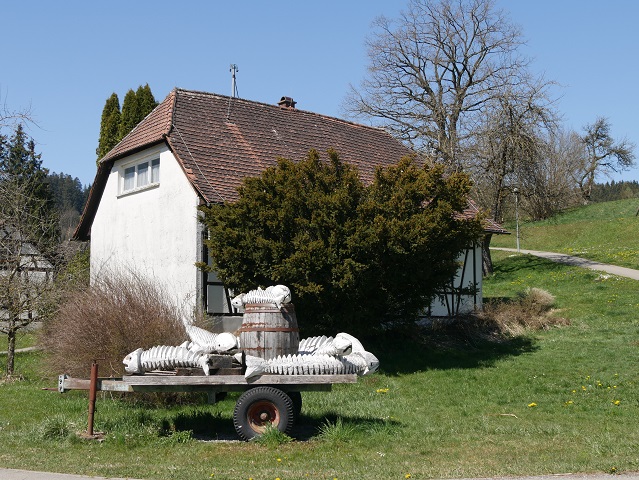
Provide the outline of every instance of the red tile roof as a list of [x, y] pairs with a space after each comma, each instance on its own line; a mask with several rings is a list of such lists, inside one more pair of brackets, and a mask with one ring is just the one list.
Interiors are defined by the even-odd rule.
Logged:
[[377, 167], [396, 163], [404, 156], [414, 154], [411, 150], [382, 130], [311, 112], [209, 93], [176, 89], [101, 160], [87, 205], [73, 238], [87, 239], [94, 216], [110, 171], [114, 161], [159, 143], [166, 143], [204, 201], [209, 203], [237, 200], [237, 188], [245, 176], [259, 176], [266, 167], [276, 165], [278, 157], [294, 160], [305, 158], [311, 148], [323, 155], [331, 148], [337, 151], [343, 161], [356, 166], [364, 183], [371, 182]]

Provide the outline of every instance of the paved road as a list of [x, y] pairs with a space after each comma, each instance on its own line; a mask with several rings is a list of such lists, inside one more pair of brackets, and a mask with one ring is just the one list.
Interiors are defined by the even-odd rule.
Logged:
[[[639, 472], [628, 472], [615, 475], [601, 473], [595, 474], [562, 474], [542, 476], [516, 477], [502, 477], [498, 479], [491, 478], [473, 479], [459, 479], [462, 480], [616, 480], [639, 480]], [[50, 473], [26, 471], [27, 470], [13, 470], [0, 468], [0, 480], [84, 480], [88, 479], [99, 480], [108, 480], [104, 477], [84, 476]], [[112, 478], [109, 480], [136, 480], [128, 478], [126, 479], [120, 478]]]
[[[615, 275], [629, 278], [639, 280], [639, 270], [632, 269], [613, 265], [605, 264], [582, 258], [559, 253], [530, 250], [525, 250], [521, 249], [519, 253], [528, 254], [544, 258], [560, 263], [587, 268], [592, 270], [601, 271]], [[517, 250], [512, 248], [503, 248], [491, 247], [491, 250], [497, 250], [513, 252], [517, 252]]]

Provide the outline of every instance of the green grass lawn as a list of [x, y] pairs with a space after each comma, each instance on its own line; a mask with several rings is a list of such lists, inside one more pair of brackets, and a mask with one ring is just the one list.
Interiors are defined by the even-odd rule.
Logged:
[[[496, 343], [475, 339], [437, 347], [427, 334], [404, 339], [392, 336], [369, 347], [381, 359], [381, 371], [352, 385], [337, 385], [331, 393], [304, 393], [304, 407], [290, 443], [274, 446], [236, 441], [231, 418], [236, 394], [213, 406], [203, 402], [165, 407], [118, 399], [101, 393], [97, 406], [95, 430], [106, 432], [103, 443], [79, 440], [74, 433], [87, 429], [87, 392], [56, 393], [41, 388], [56, 387], [57, 378], [40, 375], [41, 353], [19, 354], [16, 365], [25, 381], [0, 383], [0, 463], [3, 467], [149, 479], [363, 479], [448, 478], [546, 474], [572, 472], [618, 472], [639, 470], [639, 370], [636, 357], [639, 345], [638, 282], [615, 277], [601, 279], [597, 273], [528, 256], [494, 252], [495, 273], [485, 281], [485, 298], [510, 298], [530, 286], [546, 289], [557, 297], [557, 315], [569, 319], [571, 324]], [[0, 369], [4, 368], [5, 357], [0, 357]]]
[[[639, 207], [639, 199], [629, 199], [595, 204], [570, 210], [548, 220], [537, 222], [520, 222], [520, 248], [525, 249], [554, 251], [583, 257], [605, 263], [639, 269], [639, 218], [636, 214]], [[516, 248], [515, 224], [508, 223], [507, 227], [513, 235], [494, 236], [490, 246]]]

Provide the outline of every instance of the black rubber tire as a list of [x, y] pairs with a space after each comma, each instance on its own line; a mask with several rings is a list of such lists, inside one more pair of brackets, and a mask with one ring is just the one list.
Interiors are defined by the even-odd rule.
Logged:
[[273, 387], [259, 386], [246, 391], [239, 397], [234, 408], [233, 421], [236, 432], [242, 440], [250, 440], [262, 434], [269, 424], [287, 434], [291, 431], [295, 418], [293, 402], [290, 396], [282, 390]]
[[288, 391], [287, 393], [291, 399], [293, 403], [294, 418], [297, 420], [301, 414], [302, 404], [302, 397], [301, 392], [297, 391]]

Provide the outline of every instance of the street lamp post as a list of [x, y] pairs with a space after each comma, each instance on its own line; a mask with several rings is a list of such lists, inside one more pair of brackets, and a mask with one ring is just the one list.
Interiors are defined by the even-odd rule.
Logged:
[[520, 253], [520, 244], [519, 223], [518, 207], [519, 197], [519, 190], [516, 186], [513, 190], [513, 192], [515, 196], [515, 205], [516, 227], [516, 242], [517, 252]]

